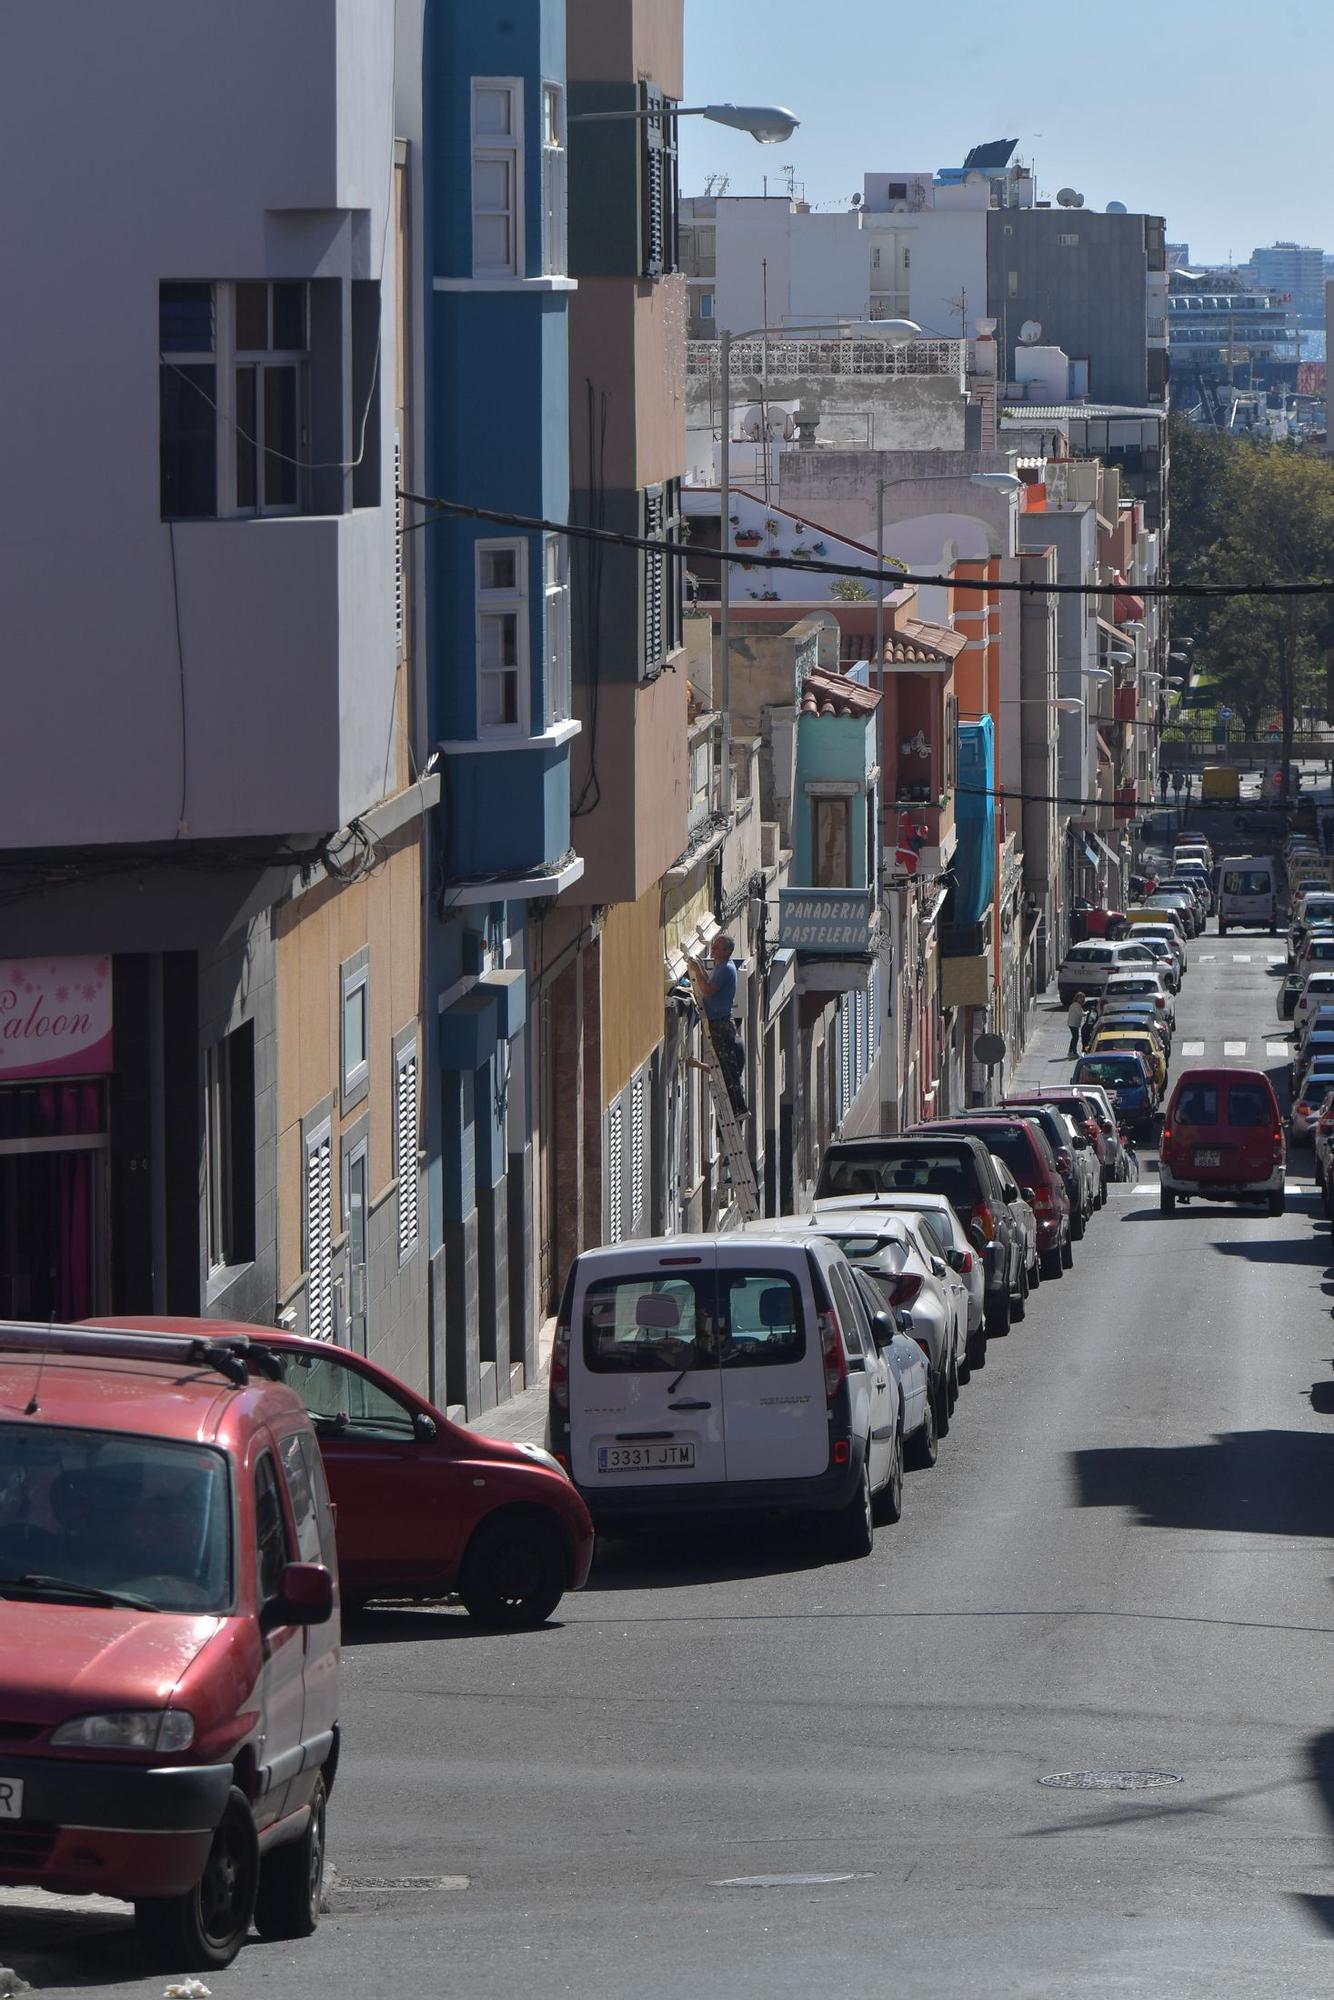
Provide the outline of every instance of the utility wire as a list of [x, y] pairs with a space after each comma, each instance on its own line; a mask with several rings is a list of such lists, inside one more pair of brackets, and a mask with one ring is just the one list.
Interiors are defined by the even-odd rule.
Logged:
[[398, 532], [406, 535], [446, 517], [471, 519], [528, 531], [552, 533], [647, 551], [676, 561], [697, 560], [860, 579], [903, 586], [933, 586], [980, 593], [991, 591], [1014, 593], [1031, 598], [1039, 596], [1105, 597], [1119, 595], [1168, 599], [1292, 598], [1334, 595], [1334, 580], [1235, 584], [1217, 583], [1115, 585], [959, 577], [950, 575], [913, 573], [888, 566], [884, 569], [813, 558], [804, 559], [714, 548], [706, 545], [660, 539], [487, 508], [399, 489], [397, 498], [431, 510], [425, 518], [402, 526]]

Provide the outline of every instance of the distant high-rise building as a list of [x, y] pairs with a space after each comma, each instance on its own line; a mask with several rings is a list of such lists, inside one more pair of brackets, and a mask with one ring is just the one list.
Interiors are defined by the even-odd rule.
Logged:
[[1251, 281], [1256, 290], [1289, 299], [1299, 317], [1321, 319], [1324, 308], [1325, 255], [1322, 248], [1282, 240], [1268, 247], [1253, 250], [1250, 262]]
[[1189, 243], [1169, 243], [1165, 244], [1168, 274], [1182, 267], [1189, 267], [1191, 263]]

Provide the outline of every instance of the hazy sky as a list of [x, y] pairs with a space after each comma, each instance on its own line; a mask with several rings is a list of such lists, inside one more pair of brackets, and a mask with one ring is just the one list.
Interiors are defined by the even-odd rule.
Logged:
[[776, 102], [790, 107], [803, 121], [790, 143], [767, 148], [701, 119], [681, 124], [682, 192], [700, 193], [708, 173], [727, 173], [732, 194], [780, 190], [783, 165], [792, 164], [811, 204], [843, 208], [867, 170], [930, 170], [959, 163], [978, 142], [1018, 136], [1022, 157], [1035, 159], [1044, 196], [1068, 184], [1101, 209], [1110, 200], [1166, 216], [1168, 240], [1188, 242], [1198, 262], [1245, 261], [1255, 246], [1286, 238], [1334, 250], [1334, 0], [1123, 0], [1111, 5], [1078, 0], [952, 0], [940, 5], [863, 0], [686, 0], [686, 101]]

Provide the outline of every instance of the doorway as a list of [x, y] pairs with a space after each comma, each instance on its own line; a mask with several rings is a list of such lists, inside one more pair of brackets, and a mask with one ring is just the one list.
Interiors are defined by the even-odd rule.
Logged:
[[109, 1156], [106, 1087], [103, 1080], [36, 1080], [0, 1088], [0, 1316], [21, 1320], [73, 1321], [110, 1310]]

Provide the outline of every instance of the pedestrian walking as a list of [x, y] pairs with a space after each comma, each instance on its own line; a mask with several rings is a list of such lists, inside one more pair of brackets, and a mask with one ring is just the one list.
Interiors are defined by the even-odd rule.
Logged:
[[1085, 1022], [1086, 1000], [1084, 993], [1080, 990], [1074, 996], [1067, 1010], [1067, 1020], [1070, 1031], [1069, 1057], [1074, 1058], [1080, 1053]]

